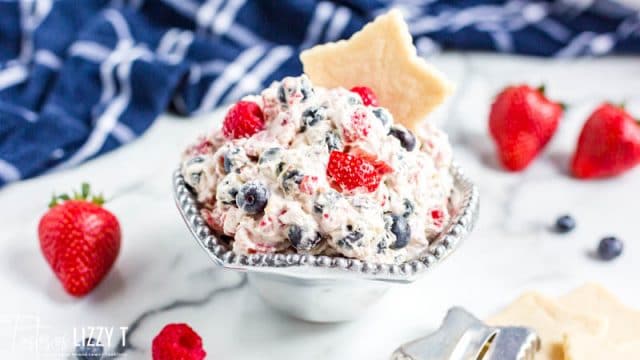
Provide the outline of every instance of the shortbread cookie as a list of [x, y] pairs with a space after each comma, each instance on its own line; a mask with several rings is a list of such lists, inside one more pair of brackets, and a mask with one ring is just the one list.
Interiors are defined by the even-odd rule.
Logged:
[[619, 343], [614, 343], [609, 340], [599, 337], [582, 334], [567, 334], [564, 339], [563, 346], [564, 360], [623, 360], [640, 359], [640, 340], [635, 340]]
[[596, 284], [587, 284], [570, 292], [566, 295], [560, 298], [560, 303], [579, 312], [593, 314], [597, 314], [608, 319], [609, 326], [606, 334], [606, 338], [613, 343], [619, 343], [628, 342], [634, 340], [640, 340], [640, 311], [634, 310], [623, 304], [612, 294], [601, 286]]
[[582, 334], [566, 334], [564, 344], [565, 360], [583, 360], [598, 359], [617, 360], [640, 359], [640, 312], [623, 304], [612, 294], [601, 286], [596, 284], [587, 284], [560, 298], [560, 303], [579, 312], [594, 314], [607, 318], [609, 327], [603, 337], [595, 337]]
[[542, 344], [541, 350], [536, 360], [563, 360], [563, 343], [565, 334], [584, 334], [596, 337], [603, 335], [607, 328], [607, 319], [593, 315], [588, 315], [564, 306], [557, 301], [536, 293], [528, 293], [523, 295], [498, 314], [488, 320], [487, 324], [498, 326], [522, 326], [529, 327], [535, 330], [541, 338]]
[[306, 73], [314, 84], [328, 88], [343, 87], [348, 89], [355, 86], [367, 86], [373, 89], [379, 98], [380, 105], [389, 109], [396, 121], [411, 129], [415, 129], [418, 123], [422, 120], [451, 93], [453, 87], [447, 79], [436, 69], [417, 56], [408, 27], [399, 11], [394, 10], [377, 18], [347, 40], [316, 46], [302, 53], [300, 57]]

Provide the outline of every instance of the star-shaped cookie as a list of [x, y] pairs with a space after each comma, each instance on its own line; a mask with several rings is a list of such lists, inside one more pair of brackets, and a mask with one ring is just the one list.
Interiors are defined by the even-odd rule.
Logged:
[[331, 88], [336, 87], [350, 88], [354, 86], [369, 86], [377, 95], [381, 106], [388, 108], [396, 121], [412, 129], [422, 120], [452, 92], [453, 86], [439, 71], [417, 56], [408, 27], [398, 10], [394, 10], [380, 16], [353, 35], [350, 39], [316, 46], [303, 52], [300, 57], [304, 67], [304, 71], [315, 85]]
[[589, 314], [573, 311], [573, 309], [565, 307], [558, 301], [533, 292], [524, 294], [501, 312], [487, 320], [487, 324], [499, 326], [525, 326], [534, 329], [542, 339], [542, 346], [537, 359], [542, 360], [564, 360], [563, 349], [564, 335], [568, 333], [586, 334], [590, 336], [599, 337], [606, 331], [608, 323], [604, 318]]
[[584, 313], [598, 314], [607, 318], [609, 325], [605, 334], [599, 337], [585, 334], [565, 334], [564, 345], [565, 360], [585, 360], [598, 359], [619, 360], [636, 359], [640, 358], [640, 312], [623, 304], [612, 294], [600, 285], [594, 284], [588, 284], [574, 290], [560, 298], [560, 302], [565, 306]]
[[601, 337], [583, 334], [565, 334], [563, 346], [564, 357], [563, 360], [627, 360], [640, 358], [640, 340], [632, 340], [620, 343], [616, 343]]

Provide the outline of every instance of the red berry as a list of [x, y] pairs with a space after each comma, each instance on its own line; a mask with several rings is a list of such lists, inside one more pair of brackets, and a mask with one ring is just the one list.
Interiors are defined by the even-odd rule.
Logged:
[[202, 360], [207, 356], [203, 346], [201, 337], [190, 327], [185, 323], [167, 324], [153, 340], [152, 345], [152, 356], [153, 360]]
[[364, 86], [357, 86], [350, 89], [350, 91], [358, 94], [362, 100], [363, 104], [366, 106], [375, 106], [373, 107], [380, 106], [376, 95], [371, 88]]
[[367, 113], [361, 108], [355, 110], [352, 115], [349, 123], [344, 124], [343, 131], [343, 136], [346, 142], [350, 143], [367, 137], [371, 128], [371, 124], [367, 120]]
[[190, 156], [194, 156], [206, 154], [209, 154], [213, 152], [213, 145], [210, 140], [203, 136], [203, 137], [198, 138], [198, 140], [193, 144], [186, 149], [185, 153]]
[[390, 173], [392, 170], [385, 162], [377, 160], [373, 156], [361, 154], [352, 154], [336, 151], [332, 151], [330, 155], [326, 173], [328, 179], [332, 187], [338, 191], [343, 192], [358, 189], [363, 189], [369, 192], [375, 191], [378, 187], [383, 175]]
[[489, 120], [489, 130], [496, 143], [500, 159], [505, 168], [512, 171], [522, 170], [529, 165], [546, 145], [556, 131], [560, 118], [563, 112], [561, 105], [551, 101], [545, 97], [542, 90], [532, 88], [526, 85], [506, 87], [497, 97], [492, 105]]
[[441, 209], [433, 209], [435, 210], [431, 210], [430, 214], [433, 220], [433, 224], [437, 227], [441, 227], [443, 225], [444, 215], [444, 211]]
[[[121, 233], [119, 223], [115, 216], [100, 205], [78, 196], [78, 200], [68, 200], [58, 205], [56, 199], [65, 199], [66, 197], [55, 198], [51, 205], [53, 207], [41, 218], [38, 228], [39, 241], [42, 253], [66, 291], [73, 296], [82, 296], [87, 294], [97, 286], [108, 273], [115, 261], [119, 252], [121, 241]], [[95, 197], [93, 201], [100, 203], [101, 199]]]
[[574, 176], [581, 179], [608, 177], [620, 174], [640, 164], [640, 125], [622, 108], [605, 102], [595, 110], [590, 116], [582, 129], [571, 165], [571, 170]]
[[246, 137], [249, 137], [258, 132], [264, 128], [264, 117], [261, 109], [256, 103], [248, 101], [238, 101], [228, 112], [225, 117], [222, 130], [225, 137], [229, 139], [234, 139]]

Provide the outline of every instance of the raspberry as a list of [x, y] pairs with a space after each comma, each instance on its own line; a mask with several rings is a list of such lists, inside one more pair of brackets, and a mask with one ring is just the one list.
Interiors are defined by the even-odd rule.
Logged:
[[377, 160], [372, 155], [352, 154], [336, 151], [332, 151], [330, 155], [326, 173], [328, 179], [332, 187], [338, 191], [351, 191], [357, 189], [362, 188], [369, 192], [375, 191], [378, 187], [383, 175], [390, 173], [392, 170], [385, 162]]
[[264, 117], [261, 109], [256, 103], [248, 101], [238, 101], [228, 112], [225, 117], [222, 130], [225, 137], [229, 139], [235, 139], [251, 136], [264, 128]]
[[373, 106], [375, 107], [380, 106], [376, 95], [371, 88], [364, 86], [357, 86], [350, 89], [350, 91], [358, 94], [362, 100], [365, 106]]
[[201, 360], [206, 357], [206, 353], [203, 348], [201, 337], [190, 328], [187, 324], [182, 323], [178, 324], [167, 324], [154, 339], [152, 343], [152, 356], [153, 360], [173, 360], [177, 359], [188, 360]]

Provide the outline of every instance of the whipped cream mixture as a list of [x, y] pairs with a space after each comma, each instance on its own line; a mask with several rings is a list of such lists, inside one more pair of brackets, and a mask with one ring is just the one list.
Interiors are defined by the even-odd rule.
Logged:
[[[328, 89], [313, 86], [305, 75], [298, 77], [288, 77], [279, 82], [275, 82], [258, 96], [249, 96], [242, 99], [258, 105], [264, 116], [264, 128], [249, 137], [228, 140], [221, 129], [201, 138], [186, 150], [183, 157], [182, 172], [188, 185], [196, 192], [202, 215], [213, 230], [233, 238], [231, 245], [234, 252], [241, 254], [288, 252], [335, 255], [383, 263], [399, 263], [418, 256], [449, 220], [449, 199], [453, 185], [450, 173], [451, 149], [446, 135], [431, 124], [426, 124], [414, 134], [395, 122], [386, 108], [365, 105], [358, 94], [342, 88]], [[365, 155], [393, 169], [383, 175], [377, 188], [361, 187], [348, 190], [333, 183], [327, 172], [331, 151]], [[245, 200], [250, 194], [251, 206]]]

